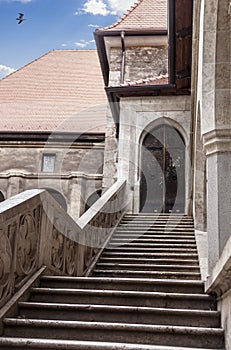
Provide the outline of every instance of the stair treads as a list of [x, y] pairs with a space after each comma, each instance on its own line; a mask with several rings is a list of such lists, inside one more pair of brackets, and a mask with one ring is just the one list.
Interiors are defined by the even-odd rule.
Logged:
[[98, 289], [107, 290], [105, 289], [114, 290], [122, 290], [145, 291], [152, 292], [154, 291], [159, 292], [200, 294], [204, 294], [204, 284], [202, 281], [178, 280], [173, 281], [168, 279], [160, 279], [138, 278], [131, 278], [101, 277], [100, 278], [94, 277], [87, 277], [89, 278], [81, 277], [55, 276], [42, 276], [40, 280], [40, 286], [47, 288], [57, 288], [92, 289], [90, 290]]
[[20, 315], [25, 318], [33, 318], [59, 320], [99, 321], [103, 318], [104, 322], [135, 323], [169, 325], [207, 327], [219, 327], [220, 321], [220, 312], [215, 311], [179, 309], [161, 308], [124, 306], [116, 305], [79, 304], [60, 303], [56, 304], [52, 303], [32, 302], [20, 302], [19, 307]]
[[102, 290], [76, 289], [72, 288], [68, 289], [62, 288], [32, 288], [30, 300], [38, 302], [48, 302], [89, 303], [104, 304], [109, 303], [113, 305], [148, 306], [153, 307], [158, 307], [181, 308], [192, 309], [215, 310], [214, 298], [211, 296], [203, 294], [193, 294], [152, 292], [131, 291], [109, 290]]
[[[110, 341], [118, 341], [122, 343], [131, 338], [135, 343], [141, 343], [168, 345], [170, 340], [172, 345], [176, 346], [180, 346], [180, 344], [188, 345], [197, 343], [199, 347], [222, 347], [223, 343], [223, 329], [211, 328], [176, 326], [153, 325], [135, 324], [127, 324], [102, 322], [65, 321], [30, 319], [21, 319], [8, 318], [4, 319], [5, 335], [8, 336], [8, 332], [13, 329], [15, 336], [26, 336], [39, 337], [44, 336], [55, 339], [62, 336], [62, 339], [85, 340], [88, 340], [91, 334], [91, 340], [104, 340], [105, 342]], [[171, 337], [173, 333], [175, 337]]]
[[[10, 350], [14, 349], [21, 350], [31, 350], [40, 349], [55, 350], [59, 349], [72, 350], [201, 350], [201, 348], [188, 348], [190, 347], [185, 348], [181, 346], [179, 347], [153, 345], [145, 344], [146, 345], [138, 344], [124, 343], [124, 344], [112, 342], [86, 341], [63, 340], [57, 339], [44, 339], [28, 338], [24, 339], [15, 337], [15, 338], [6, 337], [2, 337], [0, 340], [0, 346], [4, 346], [4, 350]], [[213, 349], [204, 349], [205, 350], [215, 350]], [[215, 349], [218, 350], [225, 350], [223, 349]]]

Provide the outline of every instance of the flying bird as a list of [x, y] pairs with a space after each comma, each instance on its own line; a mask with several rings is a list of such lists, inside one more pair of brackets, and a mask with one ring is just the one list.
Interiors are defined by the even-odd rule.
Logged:
[[25, 19], [24, 16], [24, 14], [23, 13], [19, 13], [18, 19], [17, 17], [16, 20], [18, 20], [18, 24], [22, 23]]

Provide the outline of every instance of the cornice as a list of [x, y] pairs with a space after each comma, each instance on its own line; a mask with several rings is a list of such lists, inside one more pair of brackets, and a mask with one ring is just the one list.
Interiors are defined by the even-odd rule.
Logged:
[[207, 156], [209, 156], [218, 153], [224, 153], [231, 152], [231, 128], [226, 128], [222, 129], [215, 129], [208, 132], [203, 135], [203, 144], [204, 150]]

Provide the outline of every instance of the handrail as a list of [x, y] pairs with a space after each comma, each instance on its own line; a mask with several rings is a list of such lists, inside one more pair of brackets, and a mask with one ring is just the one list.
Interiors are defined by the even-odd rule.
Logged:
[[45, 265], [51, 274], [56, 274], [74, 276], [81, 276], [91, 263], [94, 258], [115, 226], [117, 225], [126, 209], [124, 198], [126, 180], [119, 180], [108, 190], [103, 195], [94, 205], [75, 222], [45, 190], [28, 190], [0, 203], [0, 307], [6, 303], [15, 292], [40, 268]]

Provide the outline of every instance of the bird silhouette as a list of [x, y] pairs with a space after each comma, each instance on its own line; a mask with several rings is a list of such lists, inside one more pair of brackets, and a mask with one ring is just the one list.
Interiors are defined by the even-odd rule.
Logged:
[[18, 19], [17, 17], [16, 20], [18, 20], [18, 24], [22, 23], [25, 19], [24, 16], [24, 14], [23, 13], [19, 13]]

